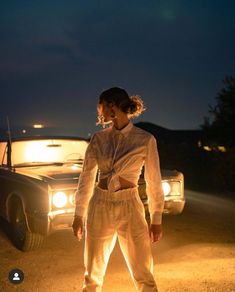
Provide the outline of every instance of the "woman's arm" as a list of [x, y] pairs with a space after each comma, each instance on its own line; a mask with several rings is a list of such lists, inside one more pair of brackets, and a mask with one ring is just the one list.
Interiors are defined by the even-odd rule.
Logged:
[[86, 217], [88, 205], [93, 192], [96, 176], [98, 167], [97, 163], [95, 147], [95, 133], [91, 138], [91, 139], [86, 151], [82, 171], [79, 177], [78, 186], [76, 193], [76, 195], [75, 202], [76, 200], [75, 216], [78, 216], [83, 218], [84, 219]]
[[155, 224], [160, 225], [162, 221], [162, 215], [164, 207], [164, 196], [162, 188], [162, 183], [161, 179], [160, 166], [157, 144], [155, 137], [152, 134], [148, 142], [146, 156], [144, 166], [145, 167], [144, 172], [144, 176], [146, 183], [146, 192], [148, 197], [149, 205], [149, 209], [151, 220], [151, 224]]

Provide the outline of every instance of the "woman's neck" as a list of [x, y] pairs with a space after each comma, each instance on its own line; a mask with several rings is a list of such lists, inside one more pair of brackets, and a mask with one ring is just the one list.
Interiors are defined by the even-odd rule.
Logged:
[[128, 125], [129, 121], [130, 122], [128, 118], [120, 120], [114, 119], [113, 122], [114, 126], [117, 130], [121, 130]]

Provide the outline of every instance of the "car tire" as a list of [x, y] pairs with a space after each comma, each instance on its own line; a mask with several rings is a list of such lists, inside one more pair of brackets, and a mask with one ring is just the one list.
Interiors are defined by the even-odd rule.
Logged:
[[27, 224], [22, 204], [20, 200], [16, 199], [15, 201], [14, 199], [14, 205], [11, 211], [11, 222], [12, 240], [14, 245], [19, 249], [23, 251], [29, 251], [34, 250], [39, 248], [43, 245], [44, 239], [45, 237], [42, 235], [37, 233], [33, 233], [28, 230]]

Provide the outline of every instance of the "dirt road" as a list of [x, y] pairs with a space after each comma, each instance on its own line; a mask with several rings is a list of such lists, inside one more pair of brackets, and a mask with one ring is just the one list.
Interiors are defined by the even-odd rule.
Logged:
[[[186, 190], [187, 203], [183, 214], [179, 216], [164, 216], [163, 220], [164, 230], [164, 236], [160, 242], [152, 245], [155, 267], [155, 276], [160, 292], [172, 291], [177, 292], [191, 291], [196, 292], [204, 291], [209, 292], [235, 292], [235, 200], [221, 198], [207, 194]], [[70, 230], [62, 231], [51, 235], [47, 240], [43, 248], [37, 251], [27, 253], [23, 253], [15, 249], [4, 232], [0, 230], [0, 291], [27, 291], [60, 292], [81, 291], [83, 275], [83, 255], [84, 241], [78, 242]], [[103, 292], [136, 292], [118, 245], [117, 243], [111, 256], [104, 284]], [[8, 272], [14, 268], [18, 268], [24, 271], [25, 277], [24, 282], [18, 285], [11, 284], [8, 280]]]

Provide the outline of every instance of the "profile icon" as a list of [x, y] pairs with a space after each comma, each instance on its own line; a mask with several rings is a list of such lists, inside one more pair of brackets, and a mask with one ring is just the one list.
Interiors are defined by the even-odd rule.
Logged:
[[23, 282], [24, 278], [24, 274], [22, 270], [18, 269], [14, 269], [10, 271], [8, 275], [8, 277], [9, 281], [13, 284], [19, 284]]
[[16, 281], [20, 280], [19, 274], [17, 272], [15, 273], [14, 274], [13, 280]]

